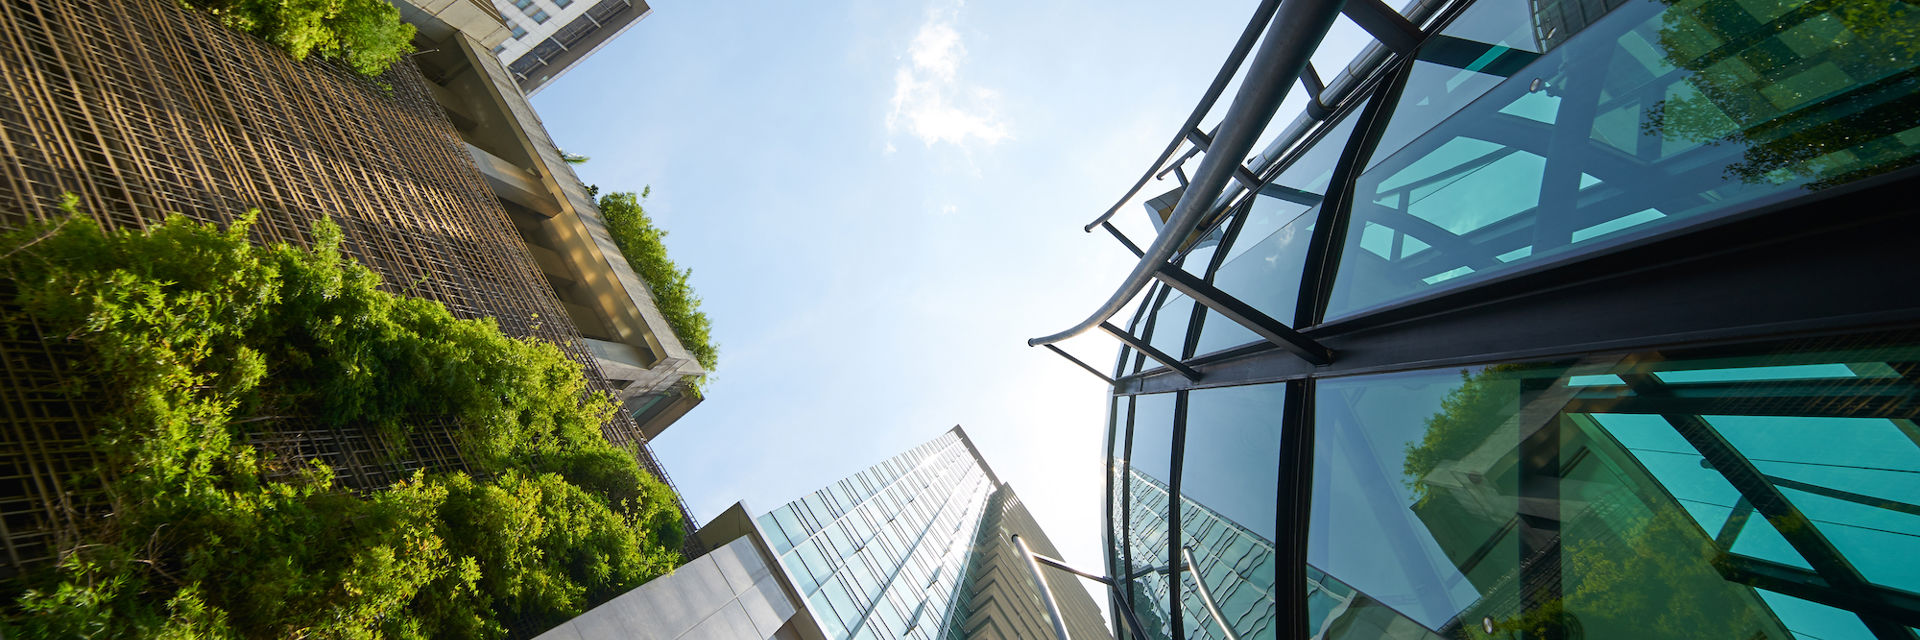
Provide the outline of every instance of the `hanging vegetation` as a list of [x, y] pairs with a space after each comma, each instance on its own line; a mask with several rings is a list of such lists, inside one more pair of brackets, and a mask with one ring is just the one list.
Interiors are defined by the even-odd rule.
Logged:
[[[340, 254], [341, 231], [329, 221], [316, 222], [312, 249], [248, 243], [251, 215], [225, 229], [176, 217], [146, 232], [108, 231], [73, 210], [62, 222], [21, 230], [0, 239], [0, 269], [17, 309], [0, 326], [40, 328], [42, 340], [77, 342], [86, 354], [67, 390], [96, 404], [98, 470], [73, 479], [72, 493], [104, 496], [55, 567], [19, 578], [0, 635], [9, 638], [497, 638], [538, 632], [675, 567], [683, 533], [672, 492], [600, 433], [615, 403], [588, 391], [579, 365], [549, 343], [503, 336], [491, 320], [459, 320], [438, 303], [382, 292], [377, 275]], [[420, 473], [386, 487], [343, 488], [324, 463], [288, 459], [248, 444], [249, 436], [289, 416], [338, 428], [366, 429], [398, 444], [423, 425], [452, 423], [469, 470]]]
[[[664, 241], [667, 232], [655, 226], [640, 203], [651, 189], [639, 193], [617, 192], [599, 197], [599, 208], [612, 238], [630, 265], [650, 289], [657, 307], [683, 345], [708, 372], [716, 370], [718, 350], [711, 337], [711, 320], [699, 308], [701, 301], [690, 286], [691, 269], [681, 269], [668, 257]], [[704, 376], [694, 384], [697, 392], [704, 383]]]
[[283, 49], [298, 61], [317, 53], [323, 58], [340, 61], [365, 76], [377, 76], [412, 50], [415, 27], [402, 21], [398, 9], [384, 0], [179, 0], [185, 4], [207, 11], [228, 27], [257, 36]]

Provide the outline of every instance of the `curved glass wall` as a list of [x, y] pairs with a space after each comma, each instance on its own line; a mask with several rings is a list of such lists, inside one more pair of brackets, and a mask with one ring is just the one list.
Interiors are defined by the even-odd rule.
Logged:
[[1662, 231], [1682, 223], [1776, 202], [1913, 165], [1920, 156], [1920, 126], [1911, 115], [1920, 105], [1915, 74], [1920, 7], [1901, 2], [1836, 3], [1638, 0], [1625, 3], [1582, 31], [1553, 48], [1535, 36], [1541, 25], [1519, 2], [1497, 2], [1472, 10], [1420, 49], [1377, 152], [1357, 181], [1340, 269], [1326, 314], [1330, 318], [1465, 281], [1521, 263], [1539, 262]]
[[[1134, 309], [1133, 333], [1201, 371], [1193, 381], [1123, 348], [1107, 447], [1110, 574], [1122, 579], [1115, 603], [1137, 614], [1150, 638], [1635, 638], [1920, 639], [1920, 379], [1920, 319], [1800, 313], [1825, 332], [1776, 327], [1641, 336], [1592, 348], [1506, 348], [1499, 328], [1421, 325], [1453, 301], [1489, 308], [1512, 327], [1531, 321], [1530, 301], [1615, 274], [1577, 271], [1596, 263], [1618, 268], [1638, 250], [1768, 217], [1847, 217], [1852, 211], [1809, 213], [1805, 198], [1915, 180], [1920, 135], [1920, 7], [1886, 0], [1485, 0], [1450, 3], [1412, 58], [1389, 64], [1260, 187], [1196, 242], [1179, 267], [1277, 321], [1327, 339], [1335, 364], [1311, 367], [1193, 299], [1158, 288]], [[1910, 258], [1851, 263], [1856, 278], [1914, 278]], [[1477, 340], [1454, 358], [1423, 359], [1396, 353], [1424, 340], [1460, 340]], [[1666, 305], [1591, 311], [1630, 324], [1637, 314], [1695, 313], [1669, 292]], [[1833, 245], [1812, 259], [1839, 259], [1850, 247]], [[1820, 287], [1785, 277], [1782, 289]]]
[[[1551, 638], [1874, 638], [1895, 626], [1845, 605], [1853, 602], [1920, 603], [1920, 390], [1920, 344], [1835, 348], [1829, 343], [1766, 349], [1742, 355], [1651, 352], [1335, 378], [1312, 383], [1314, 441], [1307, 551], [1307, 630], [1313, 638]], [[1285, 385], [1298, 382], [1211, 389], [1135, 397], [1133, 467], [1123, 469], [1127, 549], [1136, 613], [1163, 637], [1172, 637], [1171, 617], [1182, 616], [1182, 637], [1218, 637], [1222, 623], [1242, 638], [1277, 637], [1276, 498]], [[1193, 569], [1168, 572], [1170, 544], [1194, 554]], [[1185, 434], [1179, 474], [1169, 473], [1176, 422]], [[1180, 513], [1177, 542], [1168, 523], [1176, 483]], [[1194, 581], [1201, 580], [1223, 616], [1216, 621]]]
[[1372, 627], [1417, 627], [1448, 637], [1488, 629], [1537, 637], [1742, 638], [1874, 638], [1862, 618], [1794, 596], [1799, 588], [1767, 583], [1781, 576], [1836, 576], [1848, 586], [1829, 583], [1815, 590], [1829, 600], [1851, 594], [1920, 592], [1920, 545], [1920, 431], [1914, 428], [1913, 383], [1894, 368], [1920, 355], [1920, 347], [1901, 347], [1830, 352], [1791, 352], [1689, 361], [1651, 353], [1335, 379], [1318, 384], [1309, 564], [1349, 585], [1368, 602], [1323, 623], [1331, 637], [1373, 637]]

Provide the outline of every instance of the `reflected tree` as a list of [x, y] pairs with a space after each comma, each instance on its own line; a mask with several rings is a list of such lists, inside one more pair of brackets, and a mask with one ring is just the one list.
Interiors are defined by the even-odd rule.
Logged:
[[1920, 131], [1911, 115], [1920, 105], [1920, 79], [1913, 61], [1920, 56], [1920, 7], [1898, 0], [1824, 0], [1792, 6], [1769, 7], [1765, 24], [1743, 4], [1725, 0], [1700, 3], [1665, 0], [1673, 5], [1663, 13], [1657, 43], [1669, 61], [1688, 72], [1688, 78], [1670, 89], [1665, 99], [1649, 106], [1642, 122], [1643, 130], [1670, 140], [1713, 145], [1742, 144], [1744, 157], [1727, 168], [1727, 177], [1754, 184], [1784, 184], [1804, 180], [1810, 189], [1829, 187], [1920, 163]]

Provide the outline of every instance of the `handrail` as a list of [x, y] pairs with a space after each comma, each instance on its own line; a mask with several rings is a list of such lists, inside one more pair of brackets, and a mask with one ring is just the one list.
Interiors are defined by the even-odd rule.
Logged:
[[1111, 208], [1084, 227], [1083, 231], [1089, 232], [1109, 219], [1146, 184], [1187, 138], [1188, 132], [1196, 128], [1210, 111], [1239, 68], [1273, 14], [1280, 5], [1280, 0], [1263, 0], [1202, 98], [1172, 141], [1142, 176]]
[[1030, 347], [1051, 344], [1070, 338], [1102, 324], [1117, 313], [1153, 279], [1153, 274], [1164, 266], [1197, 226], [1211, 202], [1242, 167], [1238, 159], [1246, 155], [1285, 98], [1289, 85], [1299, 78], [1313, 50], [1317, 48], [1342, 8], [1342, 0], [1289, 0], [1274, 14], [1264, 38], [1206, 156], [1162, 229], [1125, 281], [1098, 310], [1070, 329], [1044, 337], [1027, 340]]
[[1194, 578], [1197, 595], [1199, 595], [1205, 608], [1218, 625], [1226, 640], [1239, 640], [1237, 635], [1221, 611], [1208, 588], [1189, 547], [1182, 547], [1181, 551], [1184, 567]]

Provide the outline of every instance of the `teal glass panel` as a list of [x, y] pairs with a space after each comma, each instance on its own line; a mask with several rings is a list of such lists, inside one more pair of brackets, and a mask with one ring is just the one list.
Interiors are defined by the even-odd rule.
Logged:
[[[1334, 125], [1256, 194], [1244, 214], [1244, 220], [1212, 281], [1215, 287], [1262, 311], [1282, 324], [1293, 325], [1305, 257], [1319, 207], [1331, 182], [1333, 172], [1353, 130], [1356, 119], [1349, 117]], [[1194, 352], [1203, 354], [1260, 340], [1253, 332], [1209, 310]]]
[[[1516, 65], [1522, 66], [1544, 52], [1547, 45], [1535, 36], [1534, 14], [1528, 0], [1478, 0], [1442, 31], [1443, 38], [1432, 40], [1416, 55], [1416, 61], [1368, 166], [1373, 166], [1452, 115], [1505, 79]], [[1539, 112], [1540, 103], [1528, 101], [1519, 108], [1529, 115]]]
[[[1452, 635], [1458, 630], [1494, 628], [1494, 637], [1775, 638], [1875, 637], [1873, 622], [1846, 608], [1858, 593], [1829, 586], [1845, 579], [1821, 573], [1848, 566], [1877, 590], [1920, 592], [1920, 481], [1920, 391], [1911, 377], [1920, 349], [1907, 344], [1836, 349], [1828, 343], [1693, 360], [1684, 351], [1322, 380], [1316, 390], [1313, 501], [1309, 532], [1309, 631], [1331, 638], [1378, 637], [1380, 628]], [[1796, 576], [1793, 597], [1749, 585], [1768, 584], [1761, 576]], [[1333, 583], [1351, 588], [1344, 598], [1325, 591]], [[1799, 512], [1766, 511], [1783, 499]]]
[[1192, 390], [1188, 402], [1182, 480], [1182, 500], [1197, 503], [1221, 518], [1266, 540], [1274, 539], [1276, 497], [1285, 389], [1284, 383]]
[[1458, 286], [1514, 266], [1560, 259], [1734, 211], [1779, 202], [1920, 163], [1920, 71], [1920, 51], [1914, 25], [1920, 24], [1920, 7], [1900, 2], [1811, 3], [1796, 1], [1703, 0], [1671, 3], [1630, 0], [1572, 36], [1558, 31], [1530, 45], [1505, 36], [1492, 43], [1466, 36], [1439, 38], [1421, 52], [1399, 103], [1408, 125], [1393, 127], [1358, 183], [1327, 317], [1338, 317], [1440, 288]]
[[1150, 631], [1157, 630], [1160, 638], [1171, 638], [1171, 600], [1174, 584], [1165, 569], [1170, 564], [1169, 541], [1171, 451], [1176, 402], [1175, 393], [1134, 396], [1134, 435], [1126, 484], [1130, 515], [1125, 538], [1132, 562], [1132, 572], [1153, 569], [1129, 583], [1137, 616]]
[[[1285, 383], [1190, 391], [1186, 417], [1186, 439], [1181, 478], [1182, 544], [1190, 550], [1198, 569], [1183, 577], [1189, 586], [1182, 593], [1189, 637], [1226, 637], [1218, 632], [1223, 625], [1240, 638], [1270, 638], [1278, 636], [1276, 596], [1273, 588], [1276, 570], [1274, 544], [1281, 425], [1283, 418]], [[1203, 584], [1222, 614], [1215, 620], [1200, 597]]]

